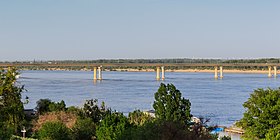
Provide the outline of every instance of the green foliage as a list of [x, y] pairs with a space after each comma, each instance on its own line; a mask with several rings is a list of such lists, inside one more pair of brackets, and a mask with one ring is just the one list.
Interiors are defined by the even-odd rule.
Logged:
[[166, 85], [162, 83], [159, 88], [157, 92], [155, 94], [155, 100], [153, 106], [155, 110], [155, 114], [157, 118], [161, 120], [171, 121], [175, 121], [183, 122], [187, 125], [190, 121], [192, 115], [190, 113], [190, 108], [191, 104], [189, 100], [181, 97], [181, 92], [178, 90], [176, 88], [173, 84], [168, 84]]
[[11, 137], [13, 133], [13, 129], [7, 126], [5, 123], [1, 122], [0, 123], [0, 140], [9, 140]]
[[201, 123], [190, 125], [191, 114], [190, 113], [190, 104], [189, 100], [182, 98], [179, 90], [177, 90], [175, 86], [171, 84], [166, 85], [163, 83], [155, 94], [155, 98], [154, 107], [156, 114], [156, 118], [152, 121], [147, 120], [142, 112], [138, 111], [133, 111], [135, 112], [129, 114], [129, 120], [132, 124], [136, 124], [136, 127], [131, 127], [122, 134], [118, 139], [127, 140], [133, 139], [136, 140], [148, 139], [159, 140], [182, 140], [180, 139], [189, 140], [210, 140], [215, 139], [218, 137], [210, 135], [211, 127], [207, 127], [206, 123], [209, 122], [209, 119], [205, 119], [205, 120], [201, 118]]
[[[169, 140], [175, 140], [188, 139], [188, 131], [187, 127], [183, 124], [179, 122], [167, 121], [158, 121], [153, 124], [153, 127], [149, 128], [147, 128], [151, 126], [147, 125], [149, 126], [144, 129], [144, 131], [145, 137], [150, 139], [151, 137], [152, 136], [157, 139], [160, 140], [164, 140], [162, 139]], [[150, 129], [153, 128], [153, 130]], [[143, 133], [143, 130], [142, 131]], [[152, 133], [154, 134], [151, 134]]]
[[103, 101], [100, 107], [98, 105], [98, 101], [96, 98], [95, 100], [91, 99], [86, 101], [82, 110], [83, 110], [83, 117], [90, 118], [92, 119], [94, 123], [99, 123], [105, 116], [105, 114], [110, 112], [112, 110], [108, 110], [105, 108], [105, 104]]
[[250, 97], [243, 105], [246, 109], [246, 110], [243, 117], [238, 123], [238, 125], [242, 127], [245, 131], [245, 133], [244, 137], [248, 139], [262, 139], [267, 138], [265, 139], [275, 138], [279, 138], [280, 126], [279, 113], [280, 115], [280, 89], [273, 90], [271, 89], [259, 89], [254, 91], [254, 92]]
[[117, 139], [122, 140], [129, 140], [133, 139], [134, 140], [166, 140], [212, 140], [217, 139], [208, 133], [202, 133], [199, 135], [196, 134], [193, 129], [192, 129], [188, 126], [180, 122], [169, 121], [155, 120], [157, 121], [150, 122], [146, 122], [144, 125], [136, 127], [129, 127], [131, 128], [127, 130]]
[[144, 113], [139, 110], [135, 110], [134, 112], [130, 112], [128, 118], [130, 123], [135, 125], [137, 126], [141, 126], [147, 122], [153, 121], [155, 119], [149, 115]]
[[17, 69], [10, 68], [12, 69], [6, 70], [8, 71], [0, 70], [0, 114], [1, 112], [0, 122], [5, 126], [9, 128], [13, 128], [15, 135], [19, 130], [21, 125], [24, 118], [24, 111], [23, 104], [21, 101], [21, 94], [24, 89], [23, 85], [22, 87], [17, 85], [15, 76], [19, 74], [16, 70]]
[[271, 129], [266, 133], [265, 138], [267, 140], [280, 140], [280, 124], [274, 128]]
[[90, 118], [85, 118], [87, 119], [79, 119], [76, 123], [72, 130], [73, 132], [73, 139], [76, 140], [81, 140], [79, 139], [85, 140], [89, 140], [93, 139], [93, 138], [95, 135], [96, 126]]
[[36, 109], [38, 114], [42, 114], [47, 112], [60, 111], [65, 111], [66, 109], [66, 105], [64, 101], [63, 100], [60, 102], [53, 102], [49, 99], [39, 99], [41, 100], [37, 101], [37, 104]]
[[75, 114], [81, 116], [82, 113], [82, 109], [79, 108], [74, 106], [71, 106], [66, 109], [67, 112]]
[[66, 109], [66, 105], [64, 101], [63, 100], [60, 102], [56, 102], [58, 103], [53, 102], [49, 105], [49, 109], [51, 112], [56, 111], [65, 111]]
[[49, 99], [41, 99], [35, 103], [37, 103], [37, 104], [36, 108], [34, 109], [36, 109], [38, 114], [42, 114], [50, 111], [49, 106], [51, 104], [51, 100]]
[[70, 131], [63, 123], [59, 122], [46, 122], [38, 132], [39, 139], [46, 140], [69, 140], [71, 139], [70, 135]]
[[110, 113], [106, 114], [105, 118], [102, 120], [100, 124], [97, 128], [96, 134], [97, 138], [97, 139], [102, 140], [114, 140], [121, 136], [131, 125], [130, 125], [128, 120], [123, 114], [114, 112], [115, 113]]

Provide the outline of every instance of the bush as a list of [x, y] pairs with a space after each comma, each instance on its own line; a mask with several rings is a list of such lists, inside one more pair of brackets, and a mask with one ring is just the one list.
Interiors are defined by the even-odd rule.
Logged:
[[136, 127], [131, 127], [124, 132], [120, 137], [117, 138], [120, 140], [132, 140], [130, 139], [137, 140], [151, 140], [149, 139], [156, 140], [213, 140], [216, 138], [214, 137], [208, 133], [201, 133], [198, 135], [194, 130], [189, 128], [190, 127], [181, 122], [167, 121], [159, 120], [155, 120], [157, 121], [150, 122], [146, 122], [144, 125]]
[[87, 119], [78, 119], [72, 130], [73, 132], [73, 139], [76, 140], [89, 140], [93, 139], [93, 138], [95, 135], [96, 126], [95, 125], [90, 118], [85, 118]]
[[68, 140], [72, 139], [70, 137], [70, 131], [63, 123], [59, 122], [46, 122], [38, 132], [39, 139], [48, 140]]
[[97, 129], [96, 133], [97, 139], [102, 140], [107, 140], [116, 139], [122, 135], [130, 126], [130, 125], [127, 118], [124, 115], [120, 113], [109, 113], [111, 114], [107, 114], [103, 120], [101, 122], [98, 128]]
[[9, 140], [11, 137], [13, 133], [13, 129], [9, 127], [3, 123], [0, 123], [0, 140]]
[[37, 131], [37, 130], [41, 129], [42, 125], [46, 123], [47, 122], [51, 122], [49, 121], [55, 122], [53, 121], [58, 122], [60, 122], [67, 126], [67, 127], [71, 129], [72, 128], [73, 128], [76, 123], [77, 119], [77, 115], [75, 114], [61, 111], [59, 112], [53, 112], [45, 113], [44, 115], [40, 115], [37, 120], [33, 122], [33, 131]]
[[147, 122], [153, 121], [155, 119], [148, 114], [146, 114], [142, 112], [139, 110], [135, 110], [134, 112], [130, 112], [128, 117], [130, 124], [136, 125], [137, 126], [141, 126]]

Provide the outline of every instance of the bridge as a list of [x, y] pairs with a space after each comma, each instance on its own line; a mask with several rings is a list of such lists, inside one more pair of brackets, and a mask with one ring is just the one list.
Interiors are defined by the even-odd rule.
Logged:
[[[102, 80], [102, 68], [105, 67], [140, 67], [138, 66], [147, 67], [156, 67], [156, 79], [158, 80], [162, 79], [163, 81], [165, 78], [165, 67], [214, 67], [214, 78], [217, 79], [220, 77], [222, 80], [223, 76], [223, 68], [226, 67], [267, 67], [268, 69], [268, 77], [272, 77], [272, 75], [277, 78], [277, 68], [280, 67], [280, 63], [221, 63], [217, 64], [211, 63], [23, 63], [17, 62], [19, 63], [0, 63], [0, 67], [4, 68], [13, 67], [30, 67], [34, 66], [39, 67], [92, 67], [93, 69], [93, 80]], [[273, 67], [273, 75], [272, 73], [272, 66]], [[161, 77], [160, 74], [160, 70], [161, 72]]]

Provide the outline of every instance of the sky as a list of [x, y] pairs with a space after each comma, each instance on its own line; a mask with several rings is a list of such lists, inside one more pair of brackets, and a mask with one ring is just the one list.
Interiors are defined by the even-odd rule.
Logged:
[[258, 58], [275, 57], [280, 58], [280, 0], [0, 0], [0, 61], [53, 60], [78, 60], [113, 59], [150, 59], [173, 58], [221, 58], [225, 59], [244, 58]]

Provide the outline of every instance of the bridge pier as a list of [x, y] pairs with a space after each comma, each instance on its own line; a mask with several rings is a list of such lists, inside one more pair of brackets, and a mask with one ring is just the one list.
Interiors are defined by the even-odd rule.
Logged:
[[223, 66], [220, 66], [220, 79], [224, 78], [223, 77]]
[[99, 66], [98, 69], [98, 80], [102, 80], [102, 66]]
[[157, 67], [156, 72], [156, 79], [159, 80], [160, 80], [160, 67]]
[[[156, 71], [156, 80], [161, 80], [159, 79], [164, 80], [165, 78], [165, 70], [164, 66], [158, 67], [160, 66], [157, 66]], [[162, 72], [161, 74], [161, 78], [160, 75], [160, 70]]]
[[97, 67], [94, 67], [93, 72], [94, 73], [93, 76], [93, 80], [96, 81], [97, 79]]
[[268, 77], [271, 78], [272, 76], [271, 70], [271, 66], [268, 66]]
[[166, 79], [165, 78], [165, 70], [164, 66], [161, 67], [162, 71], [162, 80]]
[[214, 74], [215, 72], [214, 78], [217, 79], [218, 79], [218, 67], [216, 66], [214, 67], [215, 71]]
[[274, 76], [276, 79], [277, 75], [277, 66], [274, 66]]

